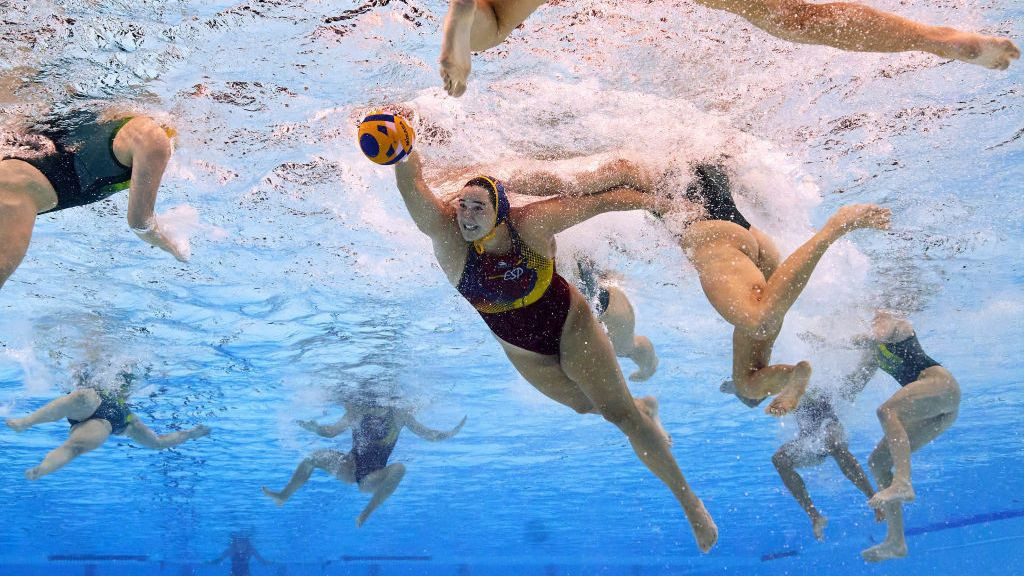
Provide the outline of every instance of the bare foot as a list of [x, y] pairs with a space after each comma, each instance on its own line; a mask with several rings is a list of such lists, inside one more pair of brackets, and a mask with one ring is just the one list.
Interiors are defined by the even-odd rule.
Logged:
[[812, 520], [812, 527], [815, 538], [819, 541], [824, 541], [825, 538], [824, 531], [828, 524], [828, 518], [820, 515]]
[[16, 432], [21, 432], [30, 427], [31, 426], [25, 423], [25, 419], [21, 418], [9, 418], [5, 420], [5, 424], [10, 428]]
[[280, 493], [272, 491], [265, 486], [261, 487], [264, 494], [272, 499], [278, 507], [283, 506], [286, 500], [281, 497]]
[[673, 446], [673, 440], [670, 434], [663, 427], [658, 416], [659, 405], [657, 400], [653, 395], [640, 398], [633, 398], [638, 409], [649, 417], [655, 425], [658, 432], [662, 435], [669, 446]]
[[34, 467], [25, 471], [24, 475], [29, 481], [34, 481], [44, 475], [39, 469], [39, 467]]
[[862, 558], [867, 562], [880, 562], [885, 560], [903, 557], [907, 556], [907, 549], [905, 541], [895, 543], [888, 540], [882, 543], [867, 549], [861, 552]]
[[208, 426], [203, 425], [199, 425], [194, 428], [190, 430], [188, 435], [190, 439], [196, 439], [210, 434], [211, 430]]
[[902, 502], [913, 501], [916, 496], [912, 486], [907, 482], [895, 480], [890, 486], [876, 493], [868, 502], [869, 507], [878, 509], [887, 504]]
[[698, 500], [698, 508], [692, 516], [688, 511], [687, 516], [699, 548], [702, 553], [707, 553], [717, 543], [718, 535], [718, 531], [717, 526], [711, 516], [707, 511], [702, 501]]
[[891, 213], [889, 209], [870, 204], [854, 204], [841, 207], [829, 220], [826, 226], [832, 227], [842, 235], [856, 229], [867, 228], [885, 230], [890, 227]]
[[187, 262], [191, 256], [190, 242], [187, 236], [180, 238], [173, 238], [169, 235], [160, 227], [156, 225], [154, 220], [150, 228], [144, 229], [137, 229], [133, 228], [133, 230], [140, 239], [169, 253], [181, 262]]
[[630, 380], [635, 382], [644, 381], [650, 378], [656, 372], [659, 362], [659, 360], [654, 350], [653, 345], [647, 337], [643, 336], [637, 336], [633, 352], [629, 357], [638, 365], [638, 370], [633, 373], [629, 376]]
[[766, 413], [775, 416], [782, 416], [796, 409], [799, 404], [800, 400], [805, 392], [812, 372], [810, 364], [805, 361], [801, 361], [795, 366], [789, 381], [769, 405], [765, 410]]
[[454, 97], [459, 97], [465, 92], [467, 85], [467, 80], [471, 70], [470, 40], [474, 16], [476, 11], [475, 0], [451, 0], [444, 24], [441, 53], [439, 61], [440, 67], [440, 75], [443, 81], [445, 92]]
[[952, 58], [991, 69], [1006, 70], [1012, 61], [1020, 58], [1020, 51], [1010, 39], [988, 36], [951, 29], [946, 29], [944, 37], [940, 41], [941, 48], [939, 52], [941, 56]]
[[368, 518], [368, 517], [365, 513], [361, 513], [357, 518], [356, 521], [356, 525], [357, 527], [361, 527], [365, 523]]

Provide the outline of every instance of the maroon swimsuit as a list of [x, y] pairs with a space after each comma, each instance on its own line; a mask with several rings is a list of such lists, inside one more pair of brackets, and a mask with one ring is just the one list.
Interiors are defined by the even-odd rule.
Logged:
[[509, 344], [543, 355], [559, 355], [561, 335], [571, 302], [571, 292], [568, 284], [554, 269], [554, 261], [532, 250], [518, 235], [510, 225], [512, 249], [506, 254], [478, 253], [470, 246], [463, 273], [456, 288], [478, 311], [493, 333]]

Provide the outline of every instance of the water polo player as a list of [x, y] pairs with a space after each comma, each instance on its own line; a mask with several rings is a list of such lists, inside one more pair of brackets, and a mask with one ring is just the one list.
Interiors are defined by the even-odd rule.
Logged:
[[578, 273], [577, 287], [592, 306], [598, 320], [604, 325], [617, 356], [629, 358], [636, 364], [638, 369], [629, 376], [630, 381], [643, 381], [649, 379], [656, 372], [659, 361], [649, 337], [635, 334], [636, 315], [634, 309], [626, 293], [616, 285], [608, 271], [599, 269], [593, 259], [588, 256], [578, 256], [575, 260]]
[[[795, 0], [696, 0], [702, 6], [727, 11], [742, 17], [759, 28], [781, 39], [799, 43], [825, 45], [849, 51], [876, 52], [922, 51], [995, 69], [1004, 69], [1021, 54], [1016, 46], [1007, 39], [923, 24], [858, 4], [840, 2], [816, 4]], [[471, 52], [479, 52], [499, 45], [546, 0], [449, 0], [449, 8], [443, 24], [440, 72], [445, 90], [452, 96], [460, 96], [465, 92], [471, 67]]]
[[714, 308], [725, 320], [734, 326], [732, 382], [740, 399], [753, 406], [768, 396], [776, 395], [765, 411], [778, 417], [796, 408], [811, 376], [811, 366], [806, 360], [793, 365], [771, 364], [772, 349], [782, 327], [786, 314], [806, 286], [815, 267], [830, 245], [848, 232], [861, 228], [888, 229], [891, 211], [872, 205], [851, 205], [840, 208], [815, 235], [781, 263], [779, 252], [772, 239], [749, 223], [737, 209], [732, 197], [729, 180], [720, 166], [702, 165], [696, 168], [696, 180], [685, 190], [692, 209], [675, 213], [680, 218], [670, 218], [672, 230], [684, 251], [697, 270], [703, 291]]
[[118, 384], [108, 387], [91, 375], [87, 369], [76, 373], [77, 387], [73, 392], [52, 401], [25, 417], [5, 419], [6, 426], [19, 433], [38, 424], [67, 419], [71, 427], [68, 438], [62, 445], [48, 453], [41, 463], [25, 472], [26, 479], [34, 480], [58, 470], [74, 459], [103, 445], [111, 435], [125, 435], [146, 448], [157, 450], [174, 447], [188, 440], [202, 437], [210, 434], [210, 428], [202, 424], [191, 429], [157, 435], [142, 422], [130, 409], [127, 402], [135, 376], [131, 373], [123, 371], [117, 374]]
[[905, 556], [907, 551], [903, 522], [902, 502], [914, 500], [915, 493], [910, 480], [911, 468], [910, 455], [934, 440], [951, 426], [957, 418], [961, 396], [959, 384], [950, 372], [924, 352], [910, 322], [887, 311], [878, 311], [875, 315], [871, 336], [860, 340], [866, 344], [860, 367], [853, 376], [857, 381], [851, 386], [853, 395], [858, 394], [880, 368], [892, 376], [902, 388], [876, 410], [885, 435], [869, 458], [869, 466], [880, 490], [869, 500], [869, 506], [881, 511], [887, 523], [887, 535], [883, 542], [861, 552], [865, 561], [874, 562]]
[[[657, 418], [657, 402], [653, 397], [633, 398], [620, 370], [612, 345], [596, 320], [586, 299], [554, 271], [555, 234], [604, 212], [655, 208], [655, 196], [624, 187], [632, 183], [595, 177], [585, 184], [578, 180], [580, 198], [554, 197], [519, 208], [510, 208], [503, 184], [487, 175], [471, 179], [462, 189], [454, 206], [442, 202], [424, 182], [420, 156], [415, 152], [395, 166], [397, 184], [409, 212], [418, 229], [430, 237], [438, 263], [453, 286], [477, 309], [517, 371], [544, 395], [583, 414], [600, 414], [627, 435], [639, 459], [670, 488], [684, 509], [701, 551], [708, 551], [717, 541], [717, 528], [698, 496], [690, 489], [671, 452], [670, 439]], [[551, 187], [547, 173], [532, 177], [524, 174], [519, 185], [538, 189]], [[539, 195], [536, 190], [515, 190], [520, 193]]]
[[280, 507], [308, 481], [314, 470], [318, 468], [327, 472], [343, 482], [358, 485], [360, 491], [373, 494], [370, 501], [356, 519], [356, 526], [361, 527], [373, 512], [395, 491], [405, 475], [405, 466], [400, 462], [388, 463], [402, 429], [407, 428], [416, 435], [429, 441], [443, 441], [455, 436], [462, 428], [466, 420], [465, 416], [456, 427], [448, 431], [434, 430], [418, 422], [410, 411], [382, 403], [376, 399], [345, 402], [346, 413], [334, 425], [320, 425], [314, 421], [298, 421], [301, 427], [323, 437], [332, 438], [351, 428], [352, 448], [347, 453], [331, 449], [317, 450], [304, 459], [296, 469], [287, 485], [279, 492], [263, 487], [262, 491]]
[[0, 166], [0, 287], [21, 263], [29, 245], [36, 215], [97, 202], [125, 188], [129, 189], [127, 220], [130, 227], [141, 239], [170, 253], [181, 262], [189, 258], [188, 240], [172, 241], [158, 223], [154, 210], [158, 188], [171, 153], [170, 138], [166, 129], [149, 117], [103, 114], [86, 111], [78, 111], [63, 117], [55, 118], [17, 135], [7, 145]]
[[804, 396], [794, 413], [798, 427], [798, 436], [784, 444], [772, 456], [772, 461], [785, 486], [801, 506], [811, 521], [813, 533], [817, 540], [824, 540], [828, 520], [815, 506], [797, 468], [820, 466], [829, 457], [833, 458], [842, 472], [868, 499], [876, 493], [863, 469], [854, 455], [850, 452], [844, 428], [834, 410], [832, 397], [825, 390], [815, 389]]

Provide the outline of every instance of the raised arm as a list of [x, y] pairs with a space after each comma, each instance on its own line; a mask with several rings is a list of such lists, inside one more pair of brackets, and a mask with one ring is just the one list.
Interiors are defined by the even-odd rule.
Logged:
[[600, 214], [617, 211], [648, 210], [655, 212], [662, 208], [661, 201], [655, 195], [628, 188], [615, 188], [605, 191], [578, 197], [556, 197], [530, 204], [521, 209], [516, 220], [516, 228], [529, 245], [539, 246], [556, 234]]
[[320, 425], [316, 422], [311, 420], [305, 421], [296, 421], [299, 426], [309, 431], [324, 437], [332, 438], [337, 436], [353, 425], [355, 419], [351, 411], [347, 411], [344, 416], [332, 425]]
[[448, 431], [435, 430], [427, 427], [420, 423], [410, 414], [406, 418], [405, 425], [411, 431], [418, 436], [429, 441], [441, 441], [449, 439], [458, 433], [462, 428], [466, 421], [465, 416], [456, 427]]
[[171, 154], [170, 139], [162, 126], [150, 118], [142, 116], [131, 119], [118, 133], [113, 144], [115, 155], [120, 162], [131, 167], [131, 176], [127, 217], [129, 226], [141, 239], [170, 253], [180, 261], [187, 261], [190, 255], [187, 248], [172, 241], [161, 228], [155, 214], [155, 205], [159, 187]]
[[422, 161], [417, 151], [413, 150], [406, 159], [395, 165], [396, 182], [409, 213], [419, 230], [433, 239], [453, 230], [455, 214], [453, 208], [444, 204], [430, 189], [424, 181], [422, 174]]
[[522, 171], [512, 175], [507, 182], [507, 190], [511, 193], [530, 196], [584, 196], [594, 194], [617, 187], [629, 187], [643, 191], [652, 191], [652, 180], [648, 172], [635, 162], [623, 159], [618, 159], [604, 163], [594, 170], [583, 171], [569, 176], [564, 176], [552, 171], [541, 170], [535, 171]]

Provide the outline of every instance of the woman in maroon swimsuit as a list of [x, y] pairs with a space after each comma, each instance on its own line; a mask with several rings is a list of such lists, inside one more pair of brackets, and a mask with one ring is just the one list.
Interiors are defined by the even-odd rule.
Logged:
[[[708, 551], [717, 541], [717, 528], [701, 501], [689, 487], [670, 450], [671, 441], [657, 418], [657, 402], [653, 397], [633, 398], [620, 371], [612, 345], [595, 318], [586, 299], [554, 271], [555, 234], [604, 212], [655, 209], [656, 198], [628, 187], [643, 184], [626, 180], [620, 175], [640, 172], [614, 169], [621, 161], [576, 178], [571, 184], [575, 198], [556, 196], [519, 208], [510, 208], [502, 183], [488, 176], [471, 179], [462, 189], [454, 205], [443, 203], [423, 181], [421, 157], [414, 151], [405, 160], [395, 165], [397, 185], [417, 228], [431, 238], [437, 261], [450, 281], [480, 313], [518, 372], [543, 394], [583, 414], [598, 413], [621, 429], [630, 441], [638, 457], [671, 490], [684, 509], [701, 551]], [[561, 185], [549, 173], [517, 178], [513, 192], [536, 196]]]

